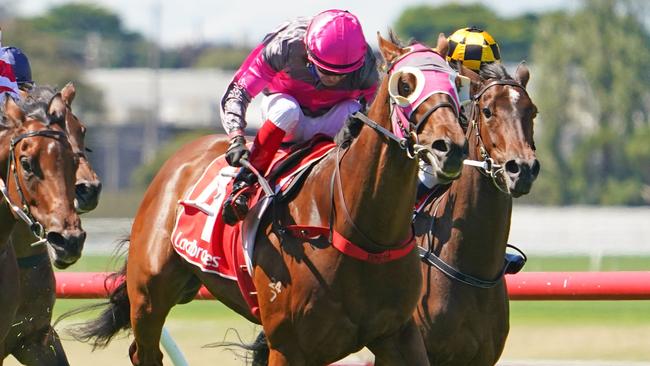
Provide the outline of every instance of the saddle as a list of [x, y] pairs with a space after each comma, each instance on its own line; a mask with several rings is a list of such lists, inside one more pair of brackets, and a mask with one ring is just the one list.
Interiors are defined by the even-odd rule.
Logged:
[[226, 225], [221, 218], [221, 208], [224, 200], [232, 190], [232, 182], [239, 169], [228, 165], [223, 155], [216, 158], [207, 166], [198, 180], [183, 196], [179, 203], [175, 225], [171, 235], [172, 246], [181, 258], [205, 272], [216, 274], [224, 278], [236, 281], [244, 298], [249, 306], [252, 315], [259, 318], [259, 308], [255, 287], [252, 281], [253, 265], [252, 260], [256, 233], [271, 199], [278, 199], [297, 191], [313, 166], [327, 155], [335, 146], [331, 138], [320, 135], [300, 145], [282, 146], [274, 158], [267, 180], [275, 193], [275, 198], [265, 196], [258, 183], [254, 184], [250, 200], [251, 209], [246, 219], [233, 226]]

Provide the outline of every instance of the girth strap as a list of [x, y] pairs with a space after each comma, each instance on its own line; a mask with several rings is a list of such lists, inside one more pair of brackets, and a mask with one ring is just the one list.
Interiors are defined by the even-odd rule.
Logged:
[[[410, 253], [414, 249], [415, 238], [412, 236], [394, 248], [384, 250], [376, 253], [370, 252], [353, 243], [336, 231], [332, 231], [332, 246], [344, 254], [357, 259], [371, 263], [380, 264], [399, 259]], [[291, 235], [296, 238], [306, 240], [312, 240], [321, 237], [326, 237], [330, 235], [330, 228], [318, 226], [288, 225], [282, 229], [285, 229]]]

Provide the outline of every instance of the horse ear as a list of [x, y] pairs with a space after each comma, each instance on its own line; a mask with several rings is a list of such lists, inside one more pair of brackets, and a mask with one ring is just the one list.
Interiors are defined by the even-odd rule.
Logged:
[[389, 63], [393, 61], [403, 53], [402, 49], [398, 46], [390, 41], [385, 39], [381, 36], [380, 32], [377, 32], [377, 37], [380, 50], [385, 61]]
[[76, 95], [76, 89], [73, 83], [74, 82], [69, 82], [61, 91], [61, 93], [63, 100], [68, 107], [70, 107]]
[[3, 122], [9, 127], [15, 128], [21, 126], [25, 121], [25, 114], [12, 97], [9, 93], [5, 93], [4, 110], [4, 115]]
[[67, 109], [66, 103], [64, 101], [61, 93], [57, 93], [50, 101], [48, 107], [47, 115], [50, 124], [57, 124], [64, 128], [65, 120], [65, 116]]
[[515, 80], [518, 82], [525, 88], [529, 80], [530, 75], [529, 70], [527, 66], [525, 61], [522, 61], [518, 66], [515, 72]]
[[444, 33], [439, 33], [436, 49], [436, 52], [443, 57], [446, 57], [448, 52], [449, 46], [448, 40]]

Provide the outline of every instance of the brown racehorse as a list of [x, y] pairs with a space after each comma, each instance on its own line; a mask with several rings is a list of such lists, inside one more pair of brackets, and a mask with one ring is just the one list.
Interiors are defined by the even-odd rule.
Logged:
[[537, 110], [525, 89], [530, 73], [524, 63], [518, 68], [514, 79], [508, 75], [503, 66], [494, 64], [483, 70], [474, 91], [467, 134], [470, 147], [470, 159], [479, 164], [489, 164], [482, 167], [468, 166], [442, 197], [429, 204], [420, 215], [433, 219], [429, 231], [418, 239], [419, 245], [428, 250], [425, 255], [428, 260], [423, 265], [424, 286], [421, 300], [415, 312], [416, 321], [423, 335], [431, 365], [494, 365], [501, 355], [509, 329], [508, 314], [508, 298], [504, 278], [504, 259], [510, 226], [512, 199], [528, 193], [539, 172], [540, 165], [536, 157], [533, 136], [533, 123]]
[[74, 196], [75, 174], [78, 164], [66, 135], [60, 128], [65, 116], [65, 103], [59, 93], [47, 103], [27, 114], [7, 95], [2, 113], [4, 122], [0, 125], [0, 166], [7, 167], [0, 172], [0, 176], [6, 184], [6, 194], [3, 198], [0, 222], [0, 246], [2, 254], [0, 289], [2, 300], [0, 311], [0, 349], [4, 353], [6, 336], [10, 326], [14, 324], [16, 310], [20, 302], [19, 277], [17, 264], [9, 238], [14, 227], [19, 220], [31, 223], [32, 232], [42, 241], [46, 240], [60, 253], [76, 252], [83, 246], [86, 234], [81, 228], [79, 217], [74, 208]]
[[[35, 239], [28, 225], [19, 221], [12, 234], [12, 241], [19, 265], [22, 294], [21, 301], [14, 324], [6, 340], [6, 348], [0, 356], [5, 357], [11, 354], [24, 365], [68, 365], [67, 359], [58, 336], [51, 324], [52, 311], [55, 301], [55, 280], [46, 245], [31, 246]], [[79, 162], [76, 174], [75, 207], [78, 213], [90, 211], [96, 207], [101, 186], [98, 178], [86, 157], [84, 140], [86, 127], [73, 113], [71, 106], [76, 94], [75, 86], [69, 82], [60, 93], [66, 108], [64, 124], [66, 133], [74, 154]], [[24, 103], [26, 110], [38, 108], [40, 104], [49, 102], [56, 93], [52, 88], [39, 86], [29, 92]], [[54, 264], [60, 268], [68, 267], [81, 253], [81, 246], [78, 251], [72, 252], [66, 261], [55, 259]], [[55, 125], [51, 128], [60, 128]]]
[[[399, 258], [381, 264], [363, 261], [344, 254], [332, 246], [325, 235], [315, 239], [301, 239], [275, 231], [268, 217], [261, 223], [254, 254], [254, 282], [258, 290], [261, 319], [253, 317], [235, 282], [200, 270], [184, 261], [172, 248], [171, 236], [176, 214], [176, 203], [214, 158], [224, 153], [227, 147], [227, 139], [209, 136], [187, 145], [166, 162], [146, 192], [133, 224], [126, 270], [126, 283], [112, 292], [109, 307], [98, 320], [85, 326], [82, 336], [98, 345], [106, 344], [118, 330], [128, 327], [129, 320], [135, 339], [129, 351], [133, 365], [162, 365], [162, 353], [159, 348], [160, 335], [166, 317], [174, 304], [190, 301], [201, 282], [218, 299], [253, 322], [261, 322], [270, 348], [269, 365], [322, 365], [333, 362], [366, 346], [374, 352], [378, 361], [390, 365], [427, 365], [425, 349], [411, 317], [420, 293], [421, 277], [417, 252], [409, 249]], [[329, 227], [333, 210], [332, 229], [365, 251], [375, 252], [378, 257], [392, 250], [407, 248], [412, 237], [410, 225], [415, 197], [418, 163], [393, 138], [390, 115], [392, 103], [385, 77], [367, 116], [379, 125], [363, 129], [348, 148], [335, 150], [316, 165], [298, 193], [287, 199], [287, 206], [276, 207], [275, 216], [282, 223]], [[427, 97], [410, 119], [423, 122], [405, 127], [411, 139], [415, 136], [439, 169], [442, 178], [457, 177], [466, 154], [466, 142], [457, 118], [457, 111], [449, 95], [435, 92]], [[390, 64], [411, 51], [379, 37], [380, 48], [385, 60]], [[396, 90], [405, 99], [416, 90], [418, 79], [412, 74], [405, 73], [397, 80]], [[332, 189], [323, 182], [335, 182]]]

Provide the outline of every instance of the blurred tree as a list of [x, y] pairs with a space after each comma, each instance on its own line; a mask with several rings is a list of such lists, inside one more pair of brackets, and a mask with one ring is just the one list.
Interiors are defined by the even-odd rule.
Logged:
[[36, 31], [42, 32], [60, 39], [59, 45], [65, 53], [74, 59], [77, 64], [92, 67], [142, 67], [148, 65], [150, 44], [140, 33], [127, 31], [118, 15], [100, 6], [83, 3], [70, 3], [51, 8], [46, 14], [29, 20]]
[[650, 36], [638, 10], [644, 3], [640, 0], [594, 0], [584, 2], [583, 7], [574, 14], [558, 13], [546, 16], [541, 20], [533, 48], [534, 74], [539, 76], [535, 89], [534, 98], [540, 110], [539, 149], [543, 167], [538, 186], [532, 194], [537, 200], [557, 204], [621, 204], [636, 205], [649, 203], [650, 177], [650, 150], [647, 146], [650, 128]]
[[239, 68], [252, 49], [248, 48], [234, 47], [214, 47], [216, 48], [207, 49], [203, 52], [200, 55], [192, 66], [201, 68], [214, 67], [229, 70], [235, 70]]
[[465, 5], [453, 3], [441, 6], [422, 5], [410, 7], [403, 11], [394, 26], [398, 35], [404, 39], [411, 37], [426, 44], [435, 45], [437, 40], [437, 36], [441, 32], [448, 36], [456, 30], [463, 27], [474, 26], [487, 30], [496, 40], [499, 44], [502, 57], [505, 61], [516, 62], [528, 58], [538, 19], [536, 15], [528, 14], [513, 18], [504, 18], [497, 16], [495, 12], [482, 4], [473, 4]]

